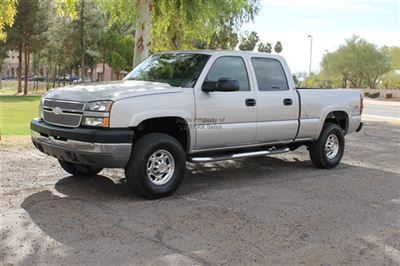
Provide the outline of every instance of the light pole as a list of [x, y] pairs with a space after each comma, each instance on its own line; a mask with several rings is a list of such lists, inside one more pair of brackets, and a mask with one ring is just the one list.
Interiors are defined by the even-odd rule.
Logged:
[[311, 35], [306, 36], [309, 38], [310, 38], [310, 53], [309, 68], [309, 76], [311, 76], [311, 72], [312, 58], [312, 50], [313, 40], [313, 36]]

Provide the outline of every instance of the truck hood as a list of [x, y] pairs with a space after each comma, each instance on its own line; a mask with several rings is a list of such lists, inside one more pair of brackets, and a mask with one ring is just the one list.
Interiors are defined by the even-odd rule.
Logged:
[[179, 93], [183, 91], [183, 88], [179, 87], [174, 87], [169, 84], [145, 81], [122, 80], [120, 81], [97, 83], [83, 84], [64, 87], [63, 88], [50, 90], [45, 96], [47, 98], [63, 100], [79, 101], [86, 102], [104, 100], [111, 100], [115, 101], [121, 99], [131, 97], [148, 95], [170, 93]]

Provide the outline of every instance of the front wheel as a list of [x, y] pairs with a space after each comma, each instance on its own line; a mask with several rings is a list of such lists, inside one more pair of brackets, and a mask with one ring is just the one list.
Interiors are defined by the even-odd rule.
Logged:
[[186, 160], [184, 149], [180, 143], [174, 138], [166, 134], [158, 133], [151, 133], [139, 138], [134, 145], [130, 160], [125, 168], [125, 174], [129, 185], [135, 192], [145, 198], [154, 199], [169, 196], [177, 189], [183, 178], [185, 170]]
[[92, 166], [81, 164], [74, 163], [61, 160], [59, 160], [59, 163], [64, 170], [70, 174], [74, 176], [91, 176], [95, 175], [100, 172], [103, 168]]
[[311, 160], [316, 167], [321, 168], [328, 169], [336, 167], [340, 162], [344, 152], [345, 142], [343, 131], [338, 124], [330, 123], [326, 123], [323, 128], [319, 138], [309, 146], [309, 152]]

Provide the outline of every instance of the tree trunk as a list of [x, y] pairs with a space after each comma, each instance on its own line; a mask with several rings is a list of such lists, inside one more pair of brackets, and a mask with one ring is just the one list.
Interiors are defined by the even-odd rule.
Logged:
[[[24, 89], [24, 93], [22, 94], [27, 95], [28, 93], [29, 77], [30, 65], [30, 48], [29, 44], [26, 44], [25, 45], [25, 49], [24, 53], [25, 57], [25, 72]], [[29, 41], [27, 42], [29, 43]]]
[[84, 72], [85, 74], [84, 67], [84, 0], [81, 0], [81, 4], [80, 21], [80, 60], [81, 68], [80, 72], [81, 78], [81, 82], [84, 83]]
[[18, 85], [18, 91], [16, 92], [21, 93], [22, 91], [22, 54], [23, 46], [21, 42], [18, 46], [18, 67], [17, 71]]
[[106, 80], [105, 79], [104, 74], [105, 76], [105, 63], [103, 60], [102, 65], [102, 81]]
[[149, 53], [150, 45], [151, 19], [151, 0], [136, 0], [136, 18], [135, 37], [133, 67], [137, 66], [141, 62], [148, 57]]

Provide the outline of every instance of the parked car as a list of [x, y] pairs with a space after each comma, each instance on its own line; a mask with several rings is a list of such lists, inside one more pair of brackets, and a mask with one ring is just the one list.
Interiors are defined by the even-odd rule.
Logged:
[[361, 116], [363, 105], [363, 99], [359, 91], [352, 90], [296, 89], [287, 63], [281, 56], [261, 53], [230, 51], [183, 51], [162, 53], [151, 56], [134, 69], [124, 80], [116, 82], [80, 85], [66, 89], [52, 90], [41, 98], [40, 118], [31, 121], [32, 141], [37, 149], [56, 158], [64, 170], [75, 176], [86, 176], [98, 174], [103, 168], [124, 168], [127, 181], [134, 191], [147, 198], [158, 198], [170, 195], [177, 189], [184, 176], [186, 161], [202, 163], [214, 161], [276, 154], [290, 151], [304, 145], [308, 147], [312, 163], [319, 168], [333, 168], [339, 164], [345, 150], [345, 135], [362, 129]]
[[47, 77], [46, 76], [36, 75], [31, 77], [30, 76], [29, 81], [42, 81], [42, 82], [47, 80]]

